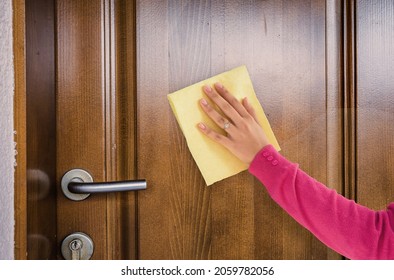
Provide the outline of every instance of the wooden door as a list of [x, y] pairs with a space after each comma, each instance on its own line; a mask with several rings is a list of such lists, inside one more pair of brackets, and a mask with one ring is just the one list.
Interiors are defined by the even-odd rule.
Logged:
[[355, 171], [352, 197], [362, 204], [376, 210], [384, 210], [389, 203], [394, 201], [394, 174], [393, 170], [394, 128], [394, 100], [393, 96], [394, 88], [394, 5], [392, 1], [360, 1], [356, 1], [353, 16], [355, 20], [353, 58], [353, 81], [354, 86], [352, 92], [352, 117], [356, 126], [354, 141], [351, 143], [354, 148], [353, 162]]
[[[47, 71], [54, 77], [41, 81], [50, 86], [43, 91], [31, 91], [31, 101], [41, 94], [47, 103], [30, 101], [32, 108], [42, 112], [41, 119], [31, 120], [30, 126], [37, 132], [41, 120], [48, 118], [55, 120], [50, 129], [52, 144], [56, 142], [56, 153], [40, 159], [40, 151], [45, 153], [45, 144], [35, 148], [34, 163], [45, 161], [51, 173], [50, 188], [58, 195], [48, 198], [50, 206], [39, 215], [40, 202], [30, 200], [31, 224], [43, 223], [31, 229], [44, 237], [51, 250], [45, 255], [30, 253], [30, 258], [61, 258], [58, 247], [65, 236], [76, 231], [83, 231], [91, 236], [95, 244], [94, 259], [323, 259], [340, 258], [294, 221], [272, 201], [260, 183], [246, 171], [207, 188], [192, 158], [166, 98], [168, 93], [243, 64], [247, 66], [259, 98], [286, 157], [300, 164], [301, 168], [320, 181], [343, 193], [343, 138], [344, 120], [342, 112], [341, 11], [340, 1], [309, 0], [285, 1], [242, 1], [238, 0], [184, 1], [112, 0], [96, 1], [42, 0], [37, 2], [48, 8], [36, 12], [45, 22], [34, 30], [53, 35], [52, 50]], [[60, 180], [64, 173], [73, 168], [87, 169], [96, 181], [110, 181], [141, 178], [148, 180], [148, 190], [136, 193], [93, 195], [84, 201], [76, 202], [66, 199], [60, 190]], [[45, 46], [45, 41], [36, 40], [39, 33], [32, 34], [38, 50]], [[39, 248], [40, 238], [30, 240], [31, 248]], [[32, 63], [42, 70], [42, 61], [38, 60]], [[30, 184], [40, 180], [34, 172]], [[50, 113], [44, 110], [45, 106], [57, 110]], [[40, 11], [46, 11], [54, 17], [49, 17]]]
[[338, 19], [339, 3], [334, 1], [239, 1], [235, 0], [217, 1], [156, 1], [138, 0], [137, 5], [137, 176], [148, 179], [150, 189], [138, 195], [138, 229], [139, 259], [323, 259], [340, 257], [328, 249], [309, 233], [295, 222], [271, 200], [261, 184], [246, 172], [210, 186], [206, 186], [191, 155], [166, 99], [166, 94], [243, 64], [247, 66], [256, 91], [286, 157], [300, 164], [301, 168], [317, 179], [341, 191], [341, 155], [340, 68], [340, 28]]

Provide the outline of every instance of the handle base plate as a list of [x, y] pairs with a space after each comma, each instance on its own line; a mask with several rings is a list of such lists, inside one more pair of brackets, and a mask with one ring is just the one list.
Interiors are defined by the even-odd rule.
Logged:
[[82, 169], [73, 169], [64, 174], [62, 178], [61, 183], [61, 187], [63, 192], [65, 196], [71, 200], [76, 201], [80, 201], [85, 199], [91, 194], [79, 194], [70, 192], [68, 188], [68, 184], [71, 182], [84, 182], [88, 183], [93, 182], [93, 179], [91, 175], [86, 171]]

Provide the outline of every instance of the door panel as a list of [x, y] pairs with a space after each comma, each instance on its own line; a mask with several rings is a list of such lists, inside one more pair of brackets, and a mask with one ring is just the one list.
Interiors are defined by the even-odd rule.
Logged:
[[135, 170], [134, 143], [134, 70], [134, 55], [133, 31], [135, 18], [133, 4], [128, 1], [80, 1], [58, 0], [57, 5], [57, 165], [58, 192], [57, 226], [58, 247], [67, 235], [77, 231], [85, 232], [92, 238], [95, 245], [93, 259], [122, 259], [135, 258], [136, 253], [135, 240], [135, 193], [92, 194], [85, 200], [77, 202], [66, 199], [60, 188], [61, 177], [70, 169], [81, 168], [89, 172], [96, 182], [128, 180], [134, 179]]
[[[58, 50], [57, 65], [57, 171], [59, 187], [62, 176], [68, 171], [75, 168], [80, 168], [89, 172], [96, 181], [105, 181], [105, 88], [103, 88], [103, 53], [101, 21], [103, 11], [101, 1], [95, 1], [91, 4], [87, 4], [88, 1], [57, 1], [57, 46]], [[82, 231], [90, 236], [96, 245], [94, 259], [106, 259], [107, 255], [105, 250], [107, 234], [106, 229], [106, 195], [88, 197], [85, 201], [77, 202], [67, 199], [59, 188], [58, 195], [58, 225], [57, 231], [60, 245], [61, 240], [75, 231]]]
[[[258, 95], [286, 157], [300, 164], [301, 168], [317, 179], [341, 192], [341, 147], [338, 143], [338, 136], [342, 128], [339, 110], [339, 91], [332, 81], [337, 81], [340, 71], [337, 60], [332, 56], [339, 53], [337, 49], [327, 52], [326, 45], [337, 47], [338, 33], [333, 32], [336, 22], [328, 21], [331, 25], [326, 25], [326, 1], [155, 1], [139, 0], [137, 5], [137, 128], [138, 176], [147, 179], [150, 187], [146, 192], [138, 194], [139, 258], [144, 259], [320, 259], [339, 258], [309, 233], [297, 224], [271, 200], [261, 184], [246, 172], [210, 186], [206, 187], [168, 104], [166, 94], [240, 65], [246, 64]], [[328, 14], [336, 19], [338, 2], [328, 1]], [[329, 180], [327, 174], [336, 175]], [[326, 32], [333, 37], [326, 38]], [[334, 140], [327, 138], [333, 134]]]
[[394, 156], [394, 101], [393, 97], [394, 85], [394, 3], [390, 1], [356, 1], [356, 35], [357, 55], [356, 64], [357, 84], [355, 97], [357, 106], [356, 110], [357, 128], [356, 133], [357, 163], [357, 198], [357, 202], [377, 210], [385, 209], [388, 204], [394, 200], [394, 175], [393, 170]]

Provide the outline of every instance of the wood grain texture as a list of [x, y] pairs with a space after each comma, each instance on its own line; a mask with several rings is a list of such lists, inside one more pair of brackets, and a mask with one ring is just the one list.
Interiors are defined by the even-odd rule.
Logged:
[[[115, 36], [112, 36], [116, 27], [115, 22], [115, 5], [113, 0], [104, 0], [102, 3], [102, 15], [101, 22], [102, 28], [101, 33], [102, 39], [102, 81], [104, 93], [104, 112], [105, 116], [104, 127], [105, 135], [104, 139], [105, 151], [105, 180], [109, 182], [117, 180], [117, 167], [116, 163], [117, 159], [116, 134], [116, 84], [115, 77], [116, 73], [115, 68], [115, 57], [116, 47]], [[106, 204], [106, 224], [107, 236], [106, 243], [107, 259], [120, 259], [120, 255], [121, 251], [117, 245], [121, 238], [121, 230], [120, 213], [119, 194], [113, 193], [108, 193]]]
[[[338, 257], [296, 223], [271, 200], [261, 185], [247, 172], [206, 187], [187, 147], [186, 143], [167, 102], [166, 94], [242, 64], [248, 67], [256, 91], [281, 145], [283, 154], [291, 160], [300, 163], [301, 168], [323, 183], [331, 182], [340, 192], [341, 158], [340, 134], [341, 128], [339, 88], [339, 46], [338, 37], [330, 37], [330, 44], [336, 47], [328, 59], [326, 48], [326, 1], [159, 1], [139, 0], [137, 4], [137, 59], [138, 137], [137, 141], [138, 161], [138, 176], [148, 179], [149, 187], [147, 191], [138, 195], [139, 231], [139, 258], [146, 259], [321, 259]], [[332, 27], [340, 22], [336, 4], [330, 11], [335, 15], [336, 22], [330, 22], [330, 36], [338, 36], [339, 27]], [[329, 132], [334, 132], [334, 139], [328, 142]], [[331, 85], [327, 91], [327, 74]], [[328, 172], [335, 178], [327, 179]], [[336, 170], [327, 171], [334, 165]], [[330, 103], [330, 113], [326, 111]], [[329, 149], [331, 156], [326, 156]]]
[[[115, 181], [136, 179], [135, 158], [135, 120], [134, 116], [135, 98], [135, 3], [131, 1], [122, 1], [107, 0], [103, 1], [57, 1], [58, 37], [58, 62], [57, 66], [58, 76], [57, 120], [58, 124], [58, 181], [64, 173], [73, 168], [83, 168], [91, 173], [95, 181]], [[81, 202], [73, 202], [65, 199], [61, 192], [58, 197], [58, 234], [60, 243], [65, 236], [75, 231], [82, 231], [91, 236], [95, 245], [94, 259], [136, 259], [136, 204], [135, 193], [113, 193], [93, 195]]]
[[357, 201], [366, 206], [378, 210], [385, 209], [388, 203], [394, 201], [394, 174], [392, 170], [394, 158], [394, 99], [392, 95], [394, 88], [394, 3], [390, 1], [359, 1], [355, 1], [356, 37], [357, 52], [356, 67], [357, 80], [356, 87], [356, 103], [357, 129], [356, 133], [357, 141], [357, 172], [356, 176], [357, 188]]
[[344, 116], [344, 192], [345, 196], [353, 200], [357, 200], [357, 187], [356, 176], [357, 171], [356, 148], [357, 113], [355, 108], [357, 103], [356, 86], [356, 57], [355, 52], [356, 48], [355, 35], [356, 37], [355, 12], [355, 4], [354, 0], [348, 0], [344, 2], [344, 32], [343, 36], [344, 44], [343, 66], [344, 82], [344, 102], [343, 100]]
[[[56, 2], [57, 20], [57, 173], [57, 180], [59, 187], [62, 176], [68, 171], [75, 168], [81, 168], [87, 170], [98, 183], [106, 179], [105, 150], [105, 101], [107, 92], [105, 76], [104, 32], [103, 27], [104, 7], [102, 1], [71, 1], [61, 0]], [[61, 242], [67, 235], [77, 231], [85, 232], [93, 239], [95, 246], [93, 259], [106, 259], [110, 256], [107, 250], [107, 199], [106, 195], [92, 195], [83, 202], [75, 202], [67, 199], [59, 189], [57, 216], [58, 222], [57, 235], [59, 247]]]
[[[178, 64], [169, 64], [169, 58], [175, 56], [178, 63], [189, 54], [187, 49], [183, 50], [179, 47], [174, 49], [178, 54], [170, 52], [168, 47], [172, 43], [187, 43], [187, 40], [169, 39], [179, 34], [175, 28], [186, 29], [192, 25], [185, 26], [182, 24], [169, 26], [170, 22], [186, 20], [188, 18], [187, 7], [176, 1], [172, 1], [172, 9], [167, 9], [171, 2], [163, 1], [137, 1], [137, 81], [137, 123], [138, 176], [147, 179], [148, 189], [138, 195], [139, 233], [139, 259], [185, 259], [208, 258], [210, 241], [206, 239], [206, 232], [210, 233], [210, 214], [208, 205], [210, 201], [210, 190], [202, 188], [203, 182], [197, 171], [180, 132], [171, 114], [166, 95], [172, 91], [170, 80], [178, 78], [174, 74], [188, 73], [195, 69], [185, 68]], [[172, 18], [169, 14], [179, 12], [185, 9], [184, 13]], [[202, 47], [199, 42], [197, 48]], [[188, 40], [192, 39], [196, 42], [192, 36]], [[174, 28], [173, 32], [168, 30]], [[186, 37], [185, 33], [181, 34]]]
[[[253, 179], [247, 172], [243, 172], [242, 174], [229, 178], [210, 187], [212, 190], [211, 200], [212, 222], [211, 243], [213, 259], [253, 259], [255, 247], [254, 214], [254, 204]], [[256, 19], [253, 15], [253, 11], [256, 7], [257, 3], [238, 1], [211, 1], [211, 7], [212, 11], [210, 20], [211, 22], [211, 32], [210, 36], [214, 46], [211, 50], [211, 58], [209, 62], [204, 64], [203, 68], [211, 69], [211, 73], [206, 78], [236, 67], [245, 63], [249, 71], [251, 66], [256, 58], [252, 50], [254, 46], [253, 31], [253, 23]], [[250, 45], [250, 49], [244, 48]]]
[[25, 23], [25, 0], [13, 0], [13, 39], [15, 80], [14, 103], [14, 125], [16, 149], [16, 160], [17, 164], [15, 168], [14, 181], [15, 213], [15, 234], [14, 257], [17, 260], [23, 260], [27, 259], [27, 180], [26, 171], [27, 167], [26, 142], [26, 49], [25, 36], [26, 32]]
[[[255, 51], [257, 58], [254, 65], [256, 69], [251, 71], [252, 79], [256, 90], [274, 129], [282, 149], [282, 154], [292, 161], [299, 163], [301, 168], [313, 177], [322, 182], [327, 184], [327, 114], [326, 72], [325, 33], [325, 1], [274, 1], [263, 2], [264, 6], [255, 11], [264, 11], [264, 26], [261, 22], [261, 33], [267, 28], [266, 36], [257, 36], [257, 43], [255, 49], [260, 50], [261, 54]], [[327, 259], [327, 249], [314, 237], [296, 223], [285, 213], [273, 204], [265, 193], [255, 197], [256, 217], [256, 234], [261, 246], [257, 246], [256, 251], [257, 258], [304, 259]], [[331, 147], [335, 153], [339, 147]]]
[[[135, 127], [134, 111], [135, 85], [135, 3], [128, 1], [81, 2], [75, 1], [58, 1], [56, 8], [54, 1], [42, 0], [27, 2], [27, 40], [27, 76], [28, 154], [29, 218], [26, 217], [26, 198], [23, 189], [26, 164], [23, 160], [25, 140], [24, 115], [24, 28], [24, 1], [15, 1], [15, 39], [17, 74], [15, 107], [17, 112], [15, 116], [16, 130], [22, 132], [15, 136], [21, 150], [18, 160], [21, 165], [17, 168], [16, 179], [16, 246], [16, 258], [26, 258], [27, 244], [30, 259], [46, 259], [61, 258], [58, 248], [66, 235], [75, 231], [91, 232], [96, 246], [94, 259], [127, 259], [136, 257], [135, 195], [126, 193], [92, 198], [80, 204], [65, 199], [59, 190], [56, 202], [55, 181], [59, 186], [62, 175], [71, 168], [82, 167], [91, 172], [97, 181], [135, 179], [134, 133]], [[57, 98], [55, 103], [55, 47], [57, 45]], [[57, 34], [55, 43], [55, 11], [57, 15]], [[56, 135], [56, 120], [59, 128]], [[58, 142], [57, 155], [54, 149]], [[28, 232], [29, 242], [25, 241]], [[54, 110], [58, 107], [57, 116]], [[56, 163], [58, 170], [56, 179]]]
[[[344, 185], [344, 178], [343, 174], [344, 170], [344, 151], [343, 130], [344, 132], [343, 99], [344, 94], [343, 85], [343, 40], [343, 35], [342, 28], [343, 24], [342, 11], [342, 0], [336, 0], [334, 1], [326, 1], [326, 80], [327, 112], [327, 148], [326, 152], [327, 162], [327, 173], [326, 182], [329, 187], [335, 189], [338, 193], [345, 194]], [[327, 259], [341, 259], [342, 257], [332, 250], [328, 250], [327, 255]]]
[[54, 0], [41, 0], [39, 1], [26, 1], [26, 99], [27, 105], [26, 110], [27, 124], [26, 128], [27, 146], [27, 217], [28, 259], [52, 259], [56, 258], [57, 243], [56, 238], [56, 187], [56, 140], [55, 85], [55, 25]]
[[[120, 1], [105, 1], [106, 24], [105, 33], [107, 70], [106, 77], [110, 77], [107, 81], [108, 89], [106, 93], [106, 171], [106, 181], [120, 181], [136, 179], [135, 132], [135, 101], [136, 93], [135, 70], [135, 2], [126, 0]], [[136, 192], [126, 192], [107, 195], [107, 235], [109, 259], [133, 259], [137, 258], [136, 233]]]

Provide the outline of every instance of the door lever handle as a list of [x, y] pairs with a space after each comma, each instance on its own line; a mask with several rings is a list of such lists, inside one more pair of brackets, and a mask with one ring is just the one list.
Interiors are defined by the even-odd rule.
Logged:
[[64, 174], [61, 183], [62, 189], [65, 196], [70, 199], [76, 201], [84, 200], [92, 193], [98, 193], [121, 192], [130, 191], [145, 190], [147, 187], [147, 183], [145, 179], [141, 180], [120, 181], [110, 182], [93, 182], [92, 176], [86, 171], [82, 169], [73, 169]]
[[145, 190], [147, 186], [146, 185], [146, 180], [134, 180], [130, 181], [104, 182], [94, 183], [76, 182], [71, 182], [67, 185], [70, 192], [78, 194], [100, 193], [115, 192], [134, 191], [141, 190]]

